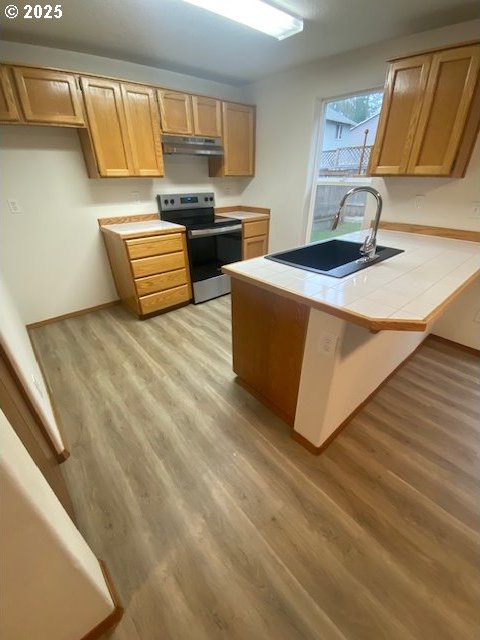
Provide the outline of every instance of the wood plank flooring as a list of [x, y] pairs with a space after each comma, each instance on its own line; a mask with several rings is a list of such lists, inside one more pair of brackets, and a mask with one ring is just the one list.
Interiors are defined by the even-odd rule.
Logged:
[[139, 322], [118, 306], [36, 329], [31, 332], [56, 398], [70, 444], [71, 458], [62, 466], [73, 499], [79, 527], [98, 556], [106, 561], [126, 608], [126, 616], [111, 636], [112, 640], [473, 640], [480, 637], [480, 546], [479, 497], [480, 367], [477, 357], [429, 339], [414, 357], [394, 376], [319, 458], [311, 455], [291, 439], [288, 427], [234, 382], [231, 364], [229, 297]]

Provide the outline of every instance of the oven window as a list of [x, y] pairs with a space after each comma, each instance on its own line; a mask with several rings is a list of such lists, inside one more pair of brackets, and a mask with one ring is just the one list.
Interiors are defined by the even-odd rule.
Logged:
[[241, 232], [231, 232], [233, 233], [212, 236], [193, 238], [189, 238], [189, 254], [192, 280], [196, 282], [220, 275], [222, 266], [229, 263], [236, 262], [241, 260]]

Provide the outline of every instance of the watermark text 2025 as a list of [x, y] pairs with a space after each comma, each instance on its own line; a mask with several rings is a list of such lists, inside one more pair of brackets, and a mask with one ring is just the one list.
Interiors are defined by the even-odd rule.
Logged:
[[21, 6], [10, 4], [5, 7], [4, 13], [6, 18], [10, 19], [14, 19], [18, 17], [22, 18], [26, 20], [31, 19], [35, 20], [46, 19], [59, 19], [63, 16], [62, 5], [60, 4], [53, 5], [49, 4], [42, 5], [38, 4], [33, 5], [29, 4]]

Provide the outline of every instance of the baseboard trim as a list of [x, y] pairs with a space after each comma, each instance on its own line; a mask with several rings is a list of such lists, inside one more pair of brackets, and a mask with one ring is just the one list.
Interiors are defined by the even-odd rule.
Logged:
[[91, 307], [79, 310], [58, 316], [32, 323], [26, 325], [27, 330], [30, 330], [39, 327], [71, 318], [87, 314], [96, 311], [112, 307], [120, 304], [120, 300], [116, 300], [112, 301]]
[[480, 350], [457, 342], [443, 337], [435, 334], [430, 334], [429, 337], [435, 341], [437, 341], [471, 354], [478, 356], [480, 356]]
[[413, 357], [428, 337], [427, 335], [418, 346], [390, 373], [350, 414], [332, 433], [321, 445], [317, 446], [312, 443], [299, 433], [292, 429], [291, 435], [293, 439], [314, 455], [318, 455], [322, 453], [340, 433], [351, 421], [370, 401], [383, 386]]
[[118, 593], [114, 585], [107, 567], [103, 561], [99, 559], [99, 563], [112, 600], [114, 604], [114, 609], [111, 614], [97, 625], [81, 638], [81, 640], [98, 640], [107, 632], [112, 630], [120, 621], [124, 613], [124, 609], [119, 597]]

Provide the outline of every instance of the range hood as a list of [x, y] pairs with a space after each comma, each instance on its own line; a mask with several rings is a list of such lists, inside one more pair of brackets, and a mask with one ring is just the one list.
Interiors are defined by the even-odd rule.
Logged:
[[192, 137], [176, 135], [162, 135], [163, 154], [201, 155], [208, 156], [222, 156], [224, 152], [221, 138]]

